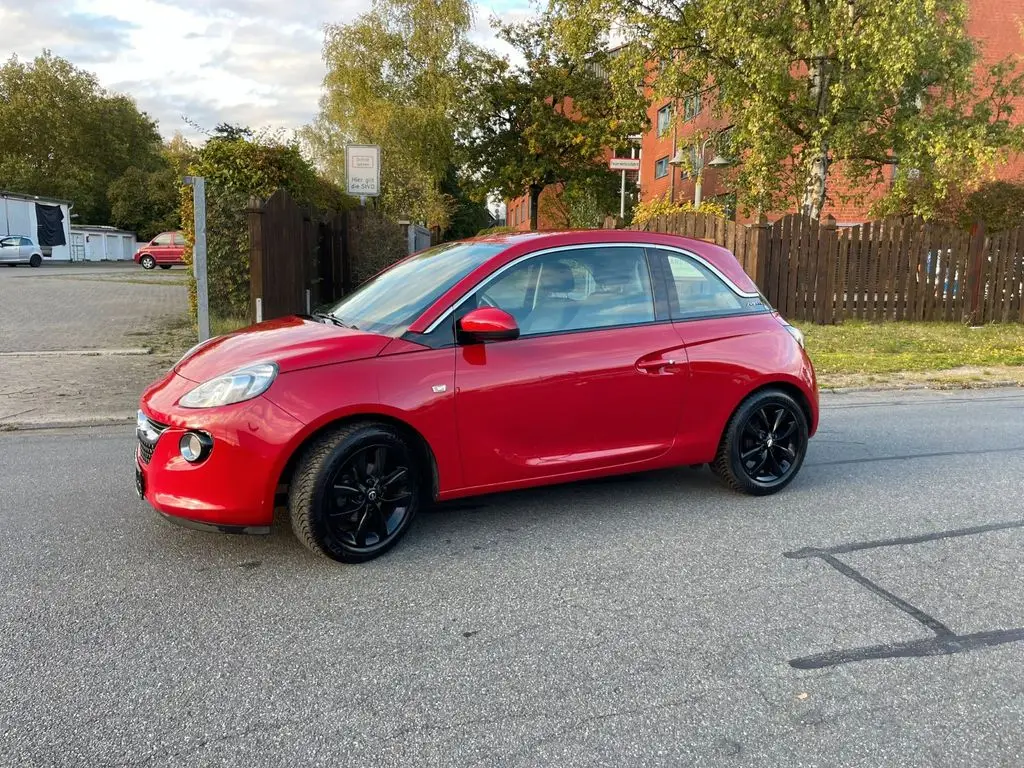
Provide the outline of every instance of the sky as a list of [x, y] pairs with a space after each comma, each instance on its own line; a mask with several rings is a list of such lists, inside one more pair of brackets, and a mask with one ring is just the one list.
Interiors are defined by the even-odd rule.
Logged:
[[[197, 136], [184, 117], [208, 130], [223, 122], [273, 129], [296, 129], [314, 119], [325, 70], [321, 56], [324, 24], [349, 22], [370, 6], [367, 0], [89, 0], [3, 0], [0, 4], [1, 56], [31, 59], [46, 49], [95, 74], [106, 89], [132, 95], [141, 109], [157, 120], [162, 134], [170, 138], [177, 130], [192, 138]], [[529, 16], [529, 0], [483, 0], [477, 4], [473, 41], [508, 53], [494, 37], [488, 21], [495, 16], [507, 20]]]

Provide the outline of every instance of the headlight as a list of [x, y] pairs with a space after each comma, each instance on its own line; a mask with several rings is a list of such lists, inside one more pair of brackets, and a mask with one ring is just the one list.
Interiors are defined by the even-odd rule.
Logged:
[[188, 408], [205, 408], [228, 405], [255, 398], [267, 390], [277, 375], [278, 369], [275, 363], [262, 363], [245, 367], [205, 382], [188, 393], [178, 402], [180, 406]]

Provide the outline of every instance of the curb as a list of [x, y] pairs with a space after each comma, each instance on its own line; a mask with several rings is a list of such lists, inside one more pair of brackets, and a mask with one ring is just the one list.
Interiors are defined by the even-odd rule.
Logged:
[[135, 415], [123, 417], [112, 417], [105, 419], [88, 419], [47, 422], [0, 422], [0, 433], [22, 431], [40, 431], [85, 428], [93, 428], [130, 425], [135, 425]]
[[925, 390], [936, 391], [964, 391], [1003, 388], [1024, 388], [1024, 384], [1014, 381], [994, 381], [992, 382], [936, 383], [929, 384], [917, 383], [902, 385], [890, 384], [870, 385], [855, 387], [833, 388], [819, 387], [820, 393], [837, 395], [864, 392], [884, 392], [921, 391]]
[[0, 352], [0, 357], [51, 357], [74, 356], [143, 356], [152, 354], [152, 348], [146, 347], [139, 347], [135, 348], [96, 349], [64, 350], [26, 351]]

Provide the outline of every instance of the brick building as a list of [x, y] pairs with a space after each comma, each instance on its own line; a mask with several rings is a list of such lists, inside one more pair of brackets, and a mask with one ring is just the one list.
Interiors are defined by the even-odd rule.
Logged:
[[[687, 98], [651, 102], [648, 106], [648, 128], [640, 140], [641, 169], [630, 181], [639, 183], [640, 200], [647, 201], [669, 194], [676, 202], [694, 201], [694, 181], [681, 166], [673, 165], [672, 161], [678, 149], [694, 151], [690, 138], [728, 129], [728, 119], [714, 119], [708, 102], [697, 95]], [[1024, 56], [1024, 0], [969, 0], [968, 34], [978, 43], [981, 54], [979, 71], [1011, 55]], [[843, 202], [843, 181], [838, 173], [830, 176], [830, 195], [822, 215], [833, 215], [840, 225], [869, 220], [869, 206], [885, 193], [887, 186], [880, 184], [860, 203]], [[702, 179], [703, 200], [715, 200], [734, 215], [733, 198], [723, 180], [727, 172], [705, 167]], [[530, 225], [529, 196], [507, 201], [507, 225], [528, 231]], [[558, 190], [551, 188], [542, 193], [539, 208], [539, 228], [553, 229], [561, 226], [555, 217], [545, 214]], [[1024, 181], [1024, 157], [1015, 156], [996, 170], [999, 179]], [[797, 209], [769, 212], [771, 220]], [[895, 167], [887, 167], [883, 172], [885, 179], [890, 181]], [[709, 145], [704, 160], [709, 160], [715, 152]], [[1017, 114], [1024, 113], [1024, 105], [1019, 105]], [[681, 113], [679, 120], [673, 119], [673, 112]], [[747, 220], [739, 213], [736, 218], [742, 221]]]

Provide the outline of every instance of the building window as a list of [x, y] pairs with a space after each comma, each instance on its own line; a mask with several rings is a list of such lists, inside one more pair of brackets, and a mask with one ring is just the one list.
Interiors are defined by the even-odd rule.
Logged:
[[657, 131], [659, 137], [665, 134], [669, 129], [671, 123], [672, 113], [671, 105], [667, 105], [658, 110], [657, 115]]
[[694, 93], [694, 94], [686, 98], [684, 102], [684, 122], [693, 119], [699, 115], [701, 111], [701, 97], [700, 93]]
[[657, 160], [655, 166], [655, 178], [662, 178], [668, 175], [669, 169], [669, 157], [666, 156]]

